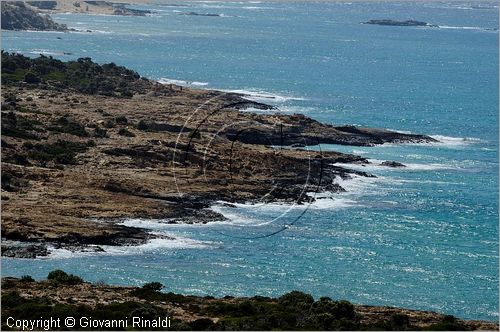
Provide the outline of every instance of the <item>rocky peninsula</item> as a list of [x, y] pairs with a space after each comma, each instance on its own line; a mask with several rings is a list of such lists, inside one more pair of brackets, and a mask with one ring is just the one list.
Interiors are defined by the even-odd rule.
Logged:
[[[93, 284], [84, 282], [80, 277], [57, 270], [49, 273], [47, 280], [35, 281], [29, 276], [2, 279], [2, 330], [11, 330], [12, 320], [7, 321], [7, 317], [14, 317], [18, 319], [36, 319], [52, 317], [64, 324], [65, 317], [73, 317], [78, 324], [73, 327], [77, 330], [116, 330], [121, 328], [108, 328], [89, 325], [89, 320], [84, 318], [92, 317], [98, 324], [112, 324], [111, 320], [119, 320], [123, 326], [132, 327], [132, 317], [140, 316], [149, 321], [163, 320], [168, 317], [171, 327], [158, 330], [400, 330], [498, 330], [498, 324], [492, 322], [472, 320], [464, 320], [434, 312], [411, 310], [391, 307], [356, 305], [344, 300], [336, 300], [326, 297], [315, 299], [310, 295], [297, 291], [293, 291], [276, 298], [260, 296], [241, 298], [226, 296], [222, 298], [182, 295], [162, 290], [163, 285], [157, 282], [151, 282], [139, 287], [112, 286], [101, 283]], [[53, 326], [50, 330], [65, 329], [65, 325]], [[134, 330], [151, 330], [151, 328], [135, 326]]]
[[[335, 152], [307, 151], [296, 146], [328, 144], [367, 146], [386, 143], [436, 142], [428, 136], [404, 134], [385, 130], [324, 124], [300, 114], [286, 115], [269, 105], [253, 101], [240, 94], [160, 84], [145, 78], [133, 71], [112, 63], [99, 65], [86, 58], [65, 62], [44, 56], [34, 59], [2, 52], [2, 237], [2, 255], [29, 258], [48, 255], [47, 247], [64, 247], [73, 250], [102, 250], [98, 245], [131, 245], [144, 243], [155, 236], [142, 229], [119, 225], [116, 221], [132, 217], [159, 218], [175, 222], [209, 222], [225, 218], [209, 208], [215, 201], [240, 202], [273, 201], [307, 203], [315, 200], [304, 192], [340, 192], [344, 190], [334, 179], [374, 175], [339, 166], [334, 163], [368, 164], [368, 160], [359, 156]], [[249, 107], [269, 110], [268, 115], [239, 111]]]

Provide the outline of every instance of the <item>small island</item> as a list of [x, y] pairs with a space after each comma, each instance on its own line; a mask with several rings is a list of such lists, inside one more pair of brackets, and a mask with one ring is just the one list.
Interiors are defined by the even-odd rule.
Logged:
[[413, 26], [413, 27], [417, 26], [438, 27], [437, 25], [427, 23], [427, 22], [412, 20], [400, 21], [388, 19], [383, 19], [379, 20], [371, 20], [361, 23], [364, 24], [378, 25], [389, 26]]

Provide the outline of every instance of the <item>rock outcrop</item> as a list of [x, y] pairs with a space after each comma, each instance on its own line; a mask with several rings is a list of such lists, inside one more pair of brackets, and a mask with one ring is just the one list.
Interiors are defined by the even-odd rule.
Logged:
[[405, 167], [407, 166], [399, 162], [393, 161], [385, 161], [380, 164], [383, 166], [385, 166], [395, 168], [400, 168]]

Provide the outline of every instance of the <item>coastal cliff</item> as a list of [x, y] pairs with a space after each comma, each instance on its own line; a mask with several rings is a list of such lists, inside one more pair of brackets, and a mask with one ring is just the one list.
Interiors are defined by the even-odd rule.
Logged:
[[[413, 310], [391, 307], [356, 305], [344, 300], [336, 300], [326, 297], [315, 299], [310, 295], [296, 290], [276, 298], [262, 296], [246, 297], [238, 297], [226, 296], [222, 298], [183, 295], [165, 291], [161, 292], [163, 285], [157, 282], [151, 282], [139, 287], [110, 286], [102, 283], [94, 284], [87, 283], [77, 276], [70, 275], [60, 270], [49, 272], [48, 280], [35, 281], [29, 276], [2, 279], [2, 330], [10, 329], [7, 318], [12, 316], [18, 319], [36, 319], [52, 317], [54, 323], [59, 317], [60, 325], [50, 326], [50, 330], [65, 329], [64, 322], [67, 317], [74, 317], [76, 330], [117, 330], [125, 327], [137, 330], [151, 330], [150, 322], [158, 322], [167, 319], [170, 326], [155, 328], [157, 330], [334, 330], [498, 330], [498, 325], [492, 322], [472, 320], [464, 320], [434, 312]], [[149, 323], [141, 326], [133, 325], [132, 317], [138, 316]]]

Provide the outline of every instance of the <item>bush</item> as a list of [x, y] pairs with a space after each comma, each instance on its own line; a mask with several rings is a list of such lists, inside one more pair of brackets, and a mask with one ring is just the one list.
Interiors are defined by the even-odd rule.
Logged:
[[165, 287], [160, 283], [158, 282], [149, 282], [151, 283], [147, 283], [142, 286], [142, 289], [154, 291], [160, 291], [160, 290]]
[[13, 112], [5, 113], [2, 112], [1, 119], [1, 129], [2, 135], [24, 139], [38, 139], [37, 135], [33, 134], [32, 131], [40, 131], [42, 130], [36, 126], [42, 123], [24, 116], [17, 115]]
[[210, 330], [213, 326], [214, 324], [212, 320], [207, 318], [202, 318], [193, 321], [189, 323], [189, 327], [190, 326], [192, 330], [199, 331]]
[[86, 131], [84, 126], [77, 122], [68, 118], [63, 116], [56, 121], [55, 125], [52, 126], [48, 128], [50, 130], [59, 132], [63, 133], [67, 133], [73, 135], [81, 137], [85, 137], [89, 136], [88, 132]]
[[119, 135], [129, 137], [135, 137], [136, 135], [132, 132], [131, 132], [128, 130], [124, 128], [121, 128], [118, 132]]
[[314, 299], [311, 295], [298, 291], [292, 291], [292, 292], [285, 294], [278, 299], [279, 303], [280, 304], [284, 306], [300, 309], [305, 309], [310, 307], [310, 305], [314, 303]]
[[54, 161], [61, 164], [72, 164], [76, 161], [74, 159], [77, 153], [85, 152], [88, 148], [87, 144], [83, 143], [59, 140], [57, 142], [50, 144], [34, 144], [33, 149], [29, 150], [28, 155], [29, 158], [39, 161], [43, 163], [50, 161]]
[[142, 120], [140, 120], [137, 125], [137, 129], [144, 131], [148, 130], [149, 127], [146, 121]]
[[54, 270], [48, 274], [47, 279], [55, 282], [58, 283], [70, 285], [74, 285], [78, 284], [83, 283], [83, 279], [77, 276], [71, 274], [67, 274], [67, 273], [61, 270]]
[[24, 81], [29, 84], [38, 84], [40, 81], [40, 79], [35, 73], [31, 72], [27, 72], [24, 77]]
[[35, 280], [29, 275], [24, 275], [21, 277], [21, 281], [24, 282], [34, 282]]
[[124, 116], [119, 116], [115, 118], [115, 122], [118, 124], [126, 124], [128, 123], [128, 119]]
[[396, 329], [403, 329], [409, 326], [410, 322], [409, 320], [409, 316], [405, 314], [395, 314], [391, 316], [391, 323], [395, 328]]
[[11, 156], [6, 156], [1, 159], [3, 159], [2, 161], [14, 164], [26, 166], [26, 165], [30, 165], [26, 155], [14, 153], [15, 154], [9, 155]]
[[107, 130], [99, 127], [96, 127], [94, 130], [94, 135], [92, 136], [99, 138], [106, 138], [107, 136]]
[[115, 126], [115, 122], [112, 120], [107, 120], [107, 121], [103, 123], [104, 127], [108, 128], [108, 129], [116, 127]]
[[9, 84], [17, 84], [23, 81], [31, 84], [44, 83], [50, 80], [52, 85], [61, 88], [70, 88], [82, 93], [91, 94], [98, 94], [110, 96], [130, 98], [136, 92], [144, 92], [144, 87], [148, 86], [149, 81], [140, 80], [140, 76], [135, 72], [124, 67], [113, 64], [100, 65], [94, 62], [89, 58], [80, 58], [75, 61], [63, 62], [54, 58], [41, 55], [40, 57], [33, 59], [24, 56], [20, 54], [10, 53], [2, 51], [2, 83]]

